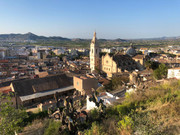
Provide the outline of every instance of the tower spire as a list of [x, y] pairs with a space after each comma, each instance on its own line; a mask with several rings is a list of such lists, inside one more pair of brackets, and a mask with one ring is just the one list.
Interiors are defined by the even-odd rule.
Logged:
[[100, 64], [99, 59], [99, 47], [97, 43], [95, 42], [97, 42], [96, 39], [97, 41], [96, 36], [96, 32], [94, 32], [94, 35], [91, 42], [90, 47], [90, 66], [91, 72], [95, 70], [97, 68], [98, 70], [100, 66], [98, 65]]
[[96, 32], [95, 30], [94, 35], [92, 41], [92, 43], [95, 43], [96, 41]]

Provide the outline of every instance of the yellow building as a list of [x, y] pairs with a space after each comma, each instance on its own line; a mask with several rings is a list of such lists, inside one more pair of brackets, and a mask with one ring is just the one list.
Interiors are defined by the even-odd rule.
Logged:
[[176, 60], [180, 60], [180, 53], [177, 53], [176, 56]]
[[101, 66], [102, 67], [101, 70], [105, 72], [105, 74], [106, 72], [108, 77], [112, 77], [114, 73], [115, 74], [125, 72], [129, 72], [134, 70], [137, 69], [138, 69], [136, 62], [129, 56], [127, 55], [116, 54], [112, 56], [111, 56], [108, 54], [104, 55], [106, 56], [102, 56], [101, 61], [102, 61]]
[[142, 53], [143, 55], [145, 52], [146, 50], [147, 52], [148, 48], [140, 48], [140, 50]]
[[137, 62], [142, 65], [144, 65], [144, 55], [137, 55], [132, 58]]

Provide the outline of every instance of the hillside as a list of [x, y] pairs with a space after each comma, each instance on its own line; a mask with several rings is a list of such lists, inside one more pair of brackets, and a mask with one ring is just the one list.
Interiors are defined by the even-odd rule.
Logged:
[[71, 39], [60, 37], [51, 37], [39, 36], [29, 32], [30, 33], [22, 34], [0, 34], [0, 41], [9, 42], [31, 42], [46, 41], [68, 41]]
[[[180, 81], [175, 80], [169, 82], [151, 87], [145, 90], [137, 90], [135, 93], [127, 94], [125, 99], [120, 105], [119, 103], [107, 108], [103, 116], [103, 118], [99, 111], [95, 109], [90, 111], [88, 115], [90, 117], [89, 121], [83, 124], [79, 125], [78, 132], [79, 135], [139, 135], [180, 135]], [[60, 121], [56, 121], [47, 118], [43, 119], [44, 117], [43, 113], [39, 113], [40, 119], [36, 119], [30, 124], [24, 128], [24, 132], [20, 135], [28, 135], [37, 133], [41, 135], [55, 135], [66, 134], [66, 135], [70, 134], [68, 130], [64, 130], [62, 133], [62, 125]], [[61, 129], [61, 131], [58, 130]]]
[[129, 135], [133, 134], [134, 135], [180, 135], [180, 81], [172, 81], [164, 84], [158, 85], [145, 90], [139, 90], [135, 93], [130, 94], [126, 94], [126, 99], [122, 104], [116, 105], [107, 109], [106, 114], [106, 119], [99, 122], [93, 122], [91, 129], [85, 131], [85, 134], [89, 135], [93, 134], [94, 135], [98, 135], [102, 134], [107, 135], [117, 135], [115, 134]]
[[[0, 34], [0, 43], [4, 43], [2, 42], [9, 43], [14, 43], [18, 45], [24, 45], [28, 43], [29, 44], [33, 45], [50, 46], [57, 46], [72, 47], [89, 48], [89, 45], [91, 41], [91, 39], [87, 39], [75, 38], [74, 39], [66, 38], [58, 36], [47, 37], [45, 36], [39, 36], [29, 32], [30, 33], [22, 34]], [[112, 47], [129, 46], [131, 42], [133, 45], [138, 46], [155, 47], [171, 45], [180, 45], [180, 38], [178, 37], [162, 37], [160, 38], [151, 38], [133, 39], [123, 39], [119, 38], [115, 39], [98, 39], [98, 43], [100, 46], [101, 47]]]
[[[85, 135], [143, 135], [180, 135], [180, 80], [171, 80], [171, 81], [153, 86], [148, 88], [144, 90], [140, 89], [135, 92], [130, 94], [126, 94], [125, 100], [121, 103], [117, 103], [112, 106], [105, 108], [101, 112], [101, 108], [92, 110], [88, 114], [88, 120], [81, 123], [78, 119], [72, 118], [77, 122], [76, 129], [74, 134]], [[36, 113], [32, 113], [26, 114], [25, 110], [17, 109], [10, 107], [11, 103], [9, 98], [8, 102], [0, 102], [0, 107], [2, 110], [0, 113], [1, 122], [0, 120], [0, 134], [5, 135], [14, 134], [14, 130], [21, 132], [19, 135], [36, 135], [37, 133], [40, 135], [57, 135], [64, 134], [69, 135], [75, 130], [69, 130], [69, 127], [66, 126], [58, 120], [50, 119], [47, 111]], [[5, 97], [1, 97], [0, 100], [4, 100]], [[12, 122], [15, 121], [16, 123]]]

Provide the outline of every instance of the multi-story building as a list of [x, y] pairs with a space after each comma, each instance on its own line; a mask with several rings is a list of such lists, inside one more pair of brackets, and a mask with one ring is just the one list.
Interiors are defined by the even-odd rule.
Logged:
[[97, 44], [96, 33], [95, 31], [94, 34], [94, 35], [90, 45], [90, 66], [91, 72], [95, 70], [97, 69], [95, 68], [99, 69], [100, 68], [100, 64], [99, 51], [99, 45]]

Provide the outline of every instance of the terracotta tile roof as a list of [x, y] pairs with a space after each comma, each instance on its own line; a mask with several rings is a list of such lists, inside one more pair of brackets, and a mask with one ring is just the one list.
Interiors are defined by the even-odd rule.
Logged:
[[122, 68], [121, 69], [130, 71], [137, 68], [137, 65], [135, 61], [128, 55], [123, 55], [115, 54], [113, 57], [113, 59], [116, 63], [118, 68]]
[[60, 74], [62, 75], [50, 76], [42, 78], [32, 79], [21, 81], [14, 82], [12, 83], [14, 88], [14, 91], [20, 96], [24, 96], [32, 94], [39, 92], [40, 92], [56, 89], [70, 86], [71, 84], [72, 86], [72, 81], [71, 83], [70, 78], [69, 78], [64, 74]]
[[132, 58], [134, 59], [143, 59], [144, 57], [144, 55], [137, 55]]
[[18, 79], [19, 80], [14, 80], [2, 82], [0, 83], [0, 87], [11, 86], [9, 85], [13, 82], [20, 81], [21, 80], [21, 81], [26, 79]]

